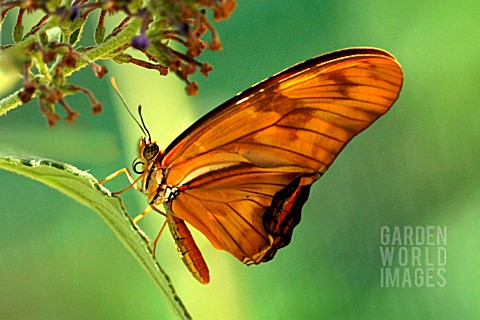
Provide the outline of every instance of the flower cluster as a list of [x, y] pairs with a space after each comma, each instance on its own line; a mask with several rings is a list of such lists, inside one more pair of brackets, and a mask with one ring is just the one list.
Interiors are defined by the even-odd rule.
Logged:
[[[101, 78], [107, 73], [106, 68], [98, 64], [98, 60], [109, 59], [117, 63], [130, 63], [144, 68], [156, 70], [162, 75], [167, 75], [169, 71], [174, 73], [186, 83], [186, 92], [190, 95], [196, 95], [198, 88], [196, 82], [190, 80], [190, 76], [198, 70], [206, 77], [212, 69], [211, 65], [197, 60], [198, 56], [207, 48], [218, 51], [222, 46], [217, 32], [207, 17], [207, 11], [211, 11], [214, 21], [228, 18], [236, 6], [235, 0], [155, 0], [146, 1], [138, 0], [124, 1], [102, 0], [98, 1], [78, 0], [69, 2], [56, 0], [0, 1], [0, 24], [8, 14], [17, 12], [17, 19], [12, 31], [14, 43], [6, 45], [2, 44], [0, 53], [3, 61], [16, 67], [23, 76], [23, 86], [17, 93], [0, 101], [0, 115], [14, 107], [38, 97], [41, 109], [49, 124], [53, 125], [59, 118], [55, 111], [55, 106], [59, 105], [67, 112], [66, 121], [73, 121], [78, 114], [66, 103], [65, 96], [81, 92], [87, 95], [92, 104], [92, 110], [95, 115], [102, 110], [101, 103], [94, 97], [90, 90], [68, 83], [67, 78], [74, 72], [89, 65], [96, 77]], [[83, 37], [85, 23], [92, 12], [99, 12], [91, 46], [80, 46], [79, 41]], [[24, 16], [34, 12], [42, 12], [43, 16], [27, 33], [24, 29]], [[109, 16], [118, 14], [125, 18], [108, 34], [104, 25]], [[129, 53], [131, 49], [139, 50], [145, 59], [135, 58]], [[202, 39], [208, 31], [211, 39], [208, 43]], [[185, 49], [178, 51], [179, 45]]]

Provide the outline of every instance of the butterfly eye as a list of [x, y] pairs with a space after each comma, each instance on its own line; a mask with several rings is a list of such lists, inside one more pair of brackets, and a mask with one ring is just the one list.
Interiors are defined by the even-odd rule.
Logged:
[[[137, 174], [142, 174], [144, 170], [143, 171], [143, 167], [144, 163], [136, 158], [132, 165], [132, 167], [133, 171]], [[140, 167], [140, 168], [137, 167], [141, 166]]]
[[154, 143], [155, 144], [151, 144], [147, 145], [143, 151], [143, 158], [148, 161], [152, 160], [159, 152], [159, 148], [158, 145]]

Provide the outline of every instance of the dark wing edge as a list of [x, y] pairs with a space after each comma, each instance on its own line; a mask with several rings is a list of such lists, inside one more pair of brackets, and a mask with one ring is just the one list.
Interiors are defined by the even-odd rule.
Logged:
[[293, 181], [286, 187], [277, 193], [273, 198], [272, 203], [263, 216], [263, 223], [268, 236], [271, 237], [271, 246], [264, 253], [263, 258], [256, 263], [271, 261], [278, 250], [286, 246], [290, 243], [294, 228], [298, 225], [301, 219], [301, 211], [303, 206], [307, 200], [309, 195], [311, 184], [302, 186], [301, 182], [302, 176]]

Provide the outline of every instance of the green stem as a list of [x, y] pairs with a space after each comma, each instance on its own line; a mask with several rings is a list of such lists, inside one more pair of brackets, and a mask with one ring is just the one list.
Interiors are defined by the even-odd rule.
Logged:
[[0, 116], [4, 115], [9, 111], [13, 109], [22, 103], [18, 95], [18, 93], [22, 90], [17, 90], [17, 91], [8, 96], [1, 100], [0, 101]]
[[[67, 77], [84, 67], [90, 62], [93, 62], [97, 60], [111, 58], [111, 54], [129, 42], [137, 33], [143, 20], [139, 18], [133, 18], [117, 36], [113, 37], [102, 43], [93, 49], [83, 54], [85, 59], [79, 59], [75, 68], [64, 69], [64, 76]], [[0, 101], [0, 116], [4, 115], [9, 111], [17, 107], [22, 103], [17, 94], [23, 89], [20, 89], [1, 100]], [[38, 34], [58, 25], [58, 17], [52, 17], [40, 29], [36, 34], [30, 36], [18, 43], [13, 47], [26, 48], [37, 40]], [[51, 76], [55, 71], [53, 66], [50, 71]]]
[[[53, 16], [34, 34], [29, 36], [16, 44], [9, 49], [0, 51], [0, 54], [8, 54], [8, 50], [16, 49], [14, 50], [21, 49], [18, 51], [26, 50], [33, 43], [38, 40], [38, 35], [46, 31], [51, 28], [58, 26], [59, 22], [59, 17]], [[0, 116], [5, 115], [9, 111], [17, 107], [22, 103], [18, 95], [21, 90], [21, 88], [10, 95], [0, 100]]]
[[97, 60], [112, 58], [111, 54], [117, 50], [130, 42], [132, 38], [136, 35], [142, 23], [142, 19], [138, 18], [133, 18], [135, 19], [131, 19], [127, 26], [116, 36], [110, 38], [96, 47], [84, 53], [83, 56], [85, 60], [82, 59], [77, 62], [77, 67], [70, 69], [65, 68], [65, 77], [69, 76], [74, 72], [86, 66], [89, 62], [93, 62]]

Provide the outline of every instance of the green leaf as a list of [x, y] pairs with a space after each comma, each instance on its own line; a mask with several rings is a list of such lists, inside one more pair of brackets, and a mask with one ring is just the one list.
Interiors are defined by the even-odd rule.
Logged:
[[105, 27], [103, 26], [97, 26], [95, 29], [94, 35], [95, 43], [98, 45], [102, 43], [104, 39], [105, 33]]
[[17, 43], [21, 41], [23, 34], [24, 28], [22, 24], [18, 25], [15, 25], [13, 31], [13, 39], [15, 43]]
[[54, 188], [95, 211], [108, 225], [119, 239], [129, 250], [147, 272], [173, 307], [180, 318], [187, 319], [191, 318], [181, 300], [177, 295], [169, 277], [160, 266], [153, 256], [147, 241], [125, 210], [120, 198], [111, 195], [110, 191], [103, 187], [93, 176], [70, 165], [49, 160], [41, 159], [23, 158], [10, 156], [8, 157], [0, 157], [0, 168], [9, 171], [34, 179]]

